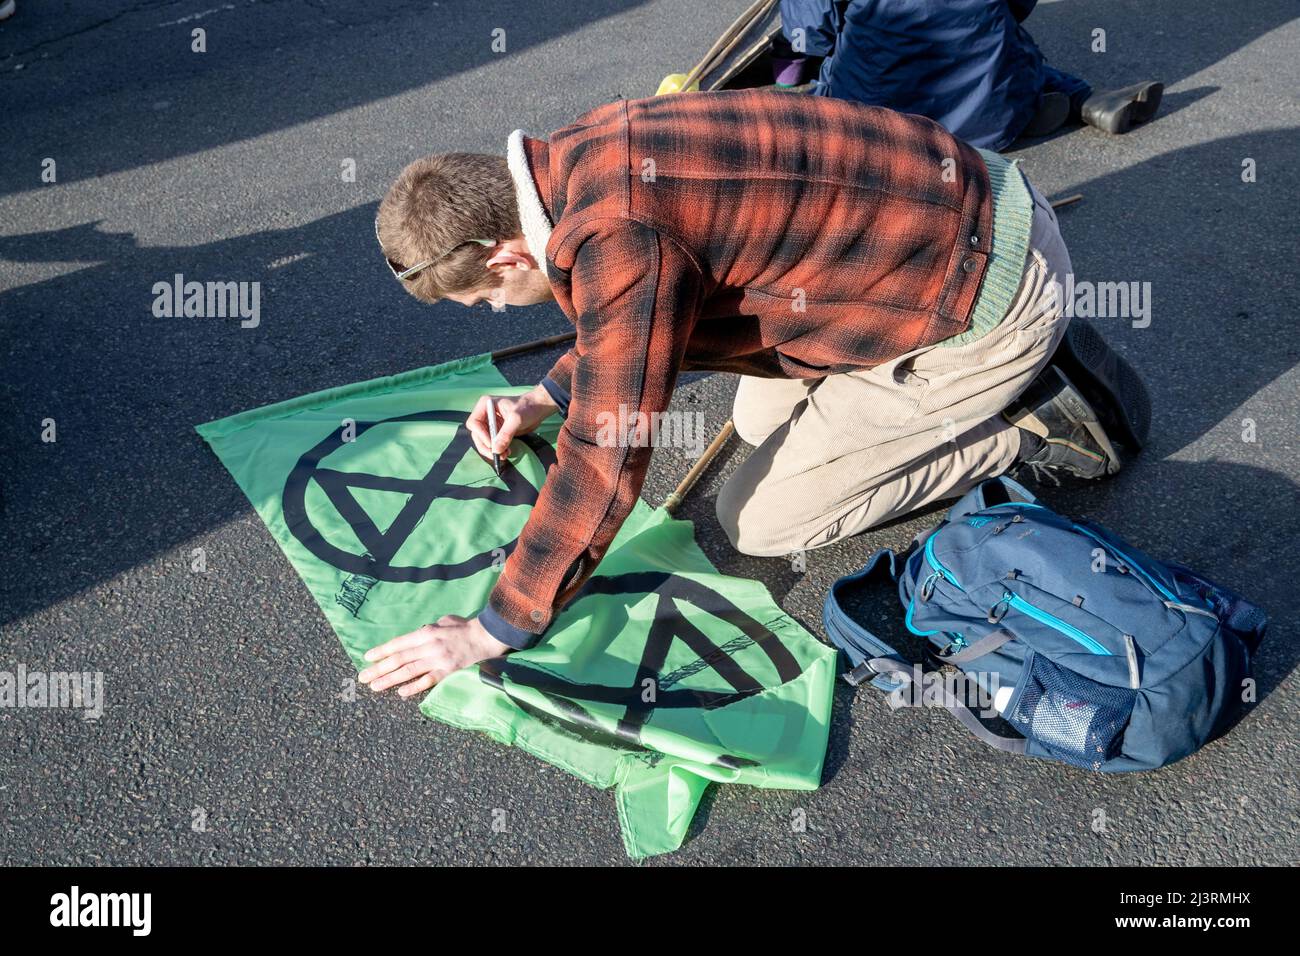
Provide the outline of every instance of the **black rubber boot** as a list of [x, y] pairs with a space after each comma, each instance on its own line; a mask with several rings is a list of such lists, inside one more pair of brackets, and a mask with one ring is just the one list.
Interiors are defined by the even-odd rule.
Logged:
[[1061, 127], [1069, 117], [1070, 107], [1069, 97], [1061, 92], [1049, 92], [1041, 95], [1038, 102], [1036, 112], [1029, 122], [1019, 135], [1023, 137], [1040, 137], [1048, 135]]
[[1149, 436], [1151, 408], [1148, 390], [1135, 369], [1120, 355], [1112, 350], [1093, 325], [1077, 317], [1072, 319], [1065, 335], [1053, 355], [1050, 363], [1061, 369], [1095, 411], [1101, 424], [1116, 446], [1122, 461], [1132, 460], [1145, 445]]
[[1118, 135], [1128, 132], [1134, 125], [1146, 122], [1154, 117], [1159, 107], [1163, 92], [1163, 83], [1149, 81], [1117, 90], [1095, 92], [1084, 101], [1080, 111], [1082, 121], [1105, 132]]
[[1022, 431], [1021, 449], [1014, 472], [1018, 477], [1029, 469], [1035, 478], [1049, 480], [1059, 484], [1059, 474], [1092, 480], [1116, 473], [1121, 468], [1121, 461], [1093, 408], [1059, 368], [1049, 364], [1002, 416]]

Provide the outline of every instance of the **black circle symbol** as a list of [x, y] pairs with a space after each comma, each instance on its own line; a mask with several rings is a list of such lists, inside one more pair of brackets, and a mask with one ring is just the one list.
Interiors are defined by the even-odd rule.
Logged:
[[[345, 427], [341, 426], [300, 457], [286, 480], [282, 496], [282, 512], [290, 533], [314, 556], [341, 571], [369, 576], [381, 581], [415, 583], [432, 580], [452, 580], [467, 577], [490, 566], [502, 552], [508, 555], [515, 548], [517, 538], [460, 562], [422, 567], [394, 566], [391, 561], [437, 499], [473, 500], [482, 499], [503, 506], [533, 506], [540, 492], [514, 466], [504, 469], [501, 476], [506, 488], [493, 485], [472, 486], [447, 484], [450, 474], [474, 444], [464, 424], [466, 412], [454, 410], [429, 410], [372, 422], [356, 422], [353, 442], [376, 426], [421, 421], [455, 422], [459, 426], [445, 449], [422, 479], [408, 479], [334, 470], [320, 465], [325, 458], [350, 441], [344, 439]], [[365, 554], [348, 552], [326, 541], [312, 522], [306, 507], [306, 491], [313, 480], [317, 483], [362, 544]], [[411, 496], [388, 528], [381, 532], [353, 495], [352, 488], [400, 492]], [[532, 434], [519, 437], [547, 471], [557, 461], [553, 447], [543, 439]]]
[[[803, 673], [803, 667], [774, 631], [714, 590], [694, 580], [664, 571], [642, 571], [590, 578], [569, 607], [592, 595], [654, 595], [657, 604], [637, 668], [626, 686], [600, 685], [573, 681], [550, 670], [541, 670], [513, 655], [479, 662], [479, 679], [501, 691], [528, 714], [591, 741], [619, 748], [640, 748], [642, 729], [657, 708], [714, 710], [735, 704], [770, 689], [741, 665], [734, 655], [750, 647], [757, 647], [776, 671], [775, 686], [793, 681]], [[741, 633], [733, 640], [719, 646], [685, 616], [683, 605], [690, 605], [732, 625]], [[606, 731], [581, 702], [616, 705], [625, 709], [613, 733]], [[683, 677], [706, 668], [713, 670], [729, 690], [696, 690], [682, 684]], [[662, 673], [673, 641], [683, 641], [695, 656], [694, 664], [667, 674]], [[532, 706], [510, 691], [512, 683], [539, 691], [554, 710], [550, 713]], [[722, 753], [714, 759], [715, 764], [734, 768], [754, 764], [752, 759]], [[642, 695], [648, 679], [658, 688], [652, 700]]]

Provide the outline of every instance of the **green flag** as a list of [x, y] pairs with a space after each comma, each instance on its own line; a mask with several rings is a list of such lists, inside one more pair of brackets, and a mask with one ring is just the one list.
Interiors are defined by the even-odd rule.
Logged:
[[[709, 780], [806, 791], [819, 785], [827, 737], [836, 654], [782, 611], [758, 582], [718, 574], [693, 540], [692, 525], [639, 502], [591, 579], [555, 620], [539, 646], [453, 673], [429, 693], [420, 706], [426, 716], [518, 746], [600, 788], [614, 787], [626, 852], [637, 858], [678, 848]], [[358, 670], [368, 649], [448, 614], [472, 617], [480, 612], [554, 461], [558, 417], [516, 441], [500, 478], [475, 451], [463, 423], [481, 394], [522, 394], [507, 384], [487, 354], [321, 392], [198, 426], [198, 430], [232, 474], [318, 602]]]

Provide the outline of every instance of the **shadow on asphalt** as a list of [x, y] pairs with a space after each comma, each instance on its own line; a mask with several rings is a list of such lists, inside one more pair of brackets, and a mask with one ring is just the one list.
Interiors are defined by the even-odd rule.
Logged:
[[[26, 91], [24, 108], [56, 111], [72, 100], [132, 89], [135, 80], [124, 64], [147, 64], [152, 80], [172, 80], [176, 100], [168, 105], [184, 119], [162, 123], [150, 104], [118, 113], [115, 143], [70, 136], [56, 144], [61, 180], [67, 182], [137, 168], [303, 124], [412, 89], [515, 53], [641, 4], [645, 0], [534, 0], [523, 8], [503, 0], [446, 0], [436, 7], [393, 0], [374, 0], [362, 10], [343, 0], [324, 0], [311, 6], [264, 4], [182, 20], [165, 6], [113, 10], [108, 4], [57, 17], [35, 4], [19, 4], [19, 14], [0, 28], [0, 79], [18, 63], [43, 71], [41, 84]], [[1091, 0], [1087, 3], [1040, 4], [1024, 23], [1054, 65], [1082, 76], [1100, 89], [1152, 78], [1171, 86], [1207, 68], [1297, 16], [1292, 0], [1251, 3], [1249, 16], [1212, 18], [1216, 28], [1204, 31], [1198, 9], [1215, 10], [1221, 5], [1210, 0], [1152, 0], [1141, 5], [1140, 25], [1128, 0]], [[8, 132], [6, 159], [16, 162], [50, 154], [50, 142], [28, 143], [21, 123]], [[408, 47], [393, 47], [390, 35], [428, 37], [425, 55], [410, 57]], [[492, 31], [521, 17], [524, 24], [507, 31], [507, 53], [492, 52]], [[200, 56], [190, 50], [190, 30], [207, 29], [209, 52]], [[1189, 96], [1197, 90], [1167, 95], [1165, 117], [1193, 101]], [[0, 195], [20, 190], [30, 175], [0, 176]], [[1089, 53], [1092, 31], [1107, 30], [1107, 53]], [[76, 37], [94, 31], [95, 45], [69, 47]], [[441, 115], [442, 104], [429, 103], [430, 110]]]
[[[165, 122], [149, 103], [125, 100], [116, 117], [116, 141], [70, 135], [54, 145], [46, 139], [28, 144], [23, 124], [6, 130], [6, 150], [0, 169], [14, 161], [38, 169], [38, 157], [57, 155], [62, 184], [137, 168], [271, 133], [412, 90], [533, 47], [643, 4], [646, 0], [532, 0], [522, 7], [506, 0], [445, 0], [439, 5], [388, 0], [371, 0], [359, 9], [351, 1], [323, 0], [323, 4], [243, 5], [230, 13], [218, 8], [180, 23], [174, 8], [130, 10], [121, 18], [106, 6], [59, 16], [35, 3], [18, 3], [18, 15], [0, 27], [0, 90], [13, 61], [40, 71], [42, 82], [26, 94], [37, 98], [22, 108], [58, 111], [70, 100], [131, 90], [137, 82], [127, 64], [147, 65], [151, 83], [169, 82], [173, 95]], [[27, 188], [33, 176], [0, 176], [0, 195]], [[65, 53], [65, 40], [85, 34], [93, 29], [95, 42]], [[206, 29], [206, 54], [191, 51], [191, 29]], [[451, 105], [430, 100], [427, 116], [445, 117]], [[392, 43], [394, 36], [427, 38], [424, 48]], [[505, 52], [493, 51], [493, 30], [505, 29]], [[55, 60], [32, 59], [43, 53]]]
[[[1268, 0], [1251, 4], [1249, 16], [1226, 18], [1211, 15], [1221, 12], [1221, 4], [1202, 0], [1152, 0], [1136, 5], [1128, 0], [1090, 0], [1086, 3], [1057, 2], [1037, 5], [1023, 24], [1053, 66], [1084, 78], [1096, 89], [1114, 88], [1149, 79], [1161, 80], [1167, 88], [1208, 68], [1267, 33], [1297, 18], [1296, 5], [1288, 0]], [[1092, 52], [1094, 30], [1105, 30], [1105, 52]], [[1214, 22], [1213, 30], [1204, 29], [1207, 22]]]

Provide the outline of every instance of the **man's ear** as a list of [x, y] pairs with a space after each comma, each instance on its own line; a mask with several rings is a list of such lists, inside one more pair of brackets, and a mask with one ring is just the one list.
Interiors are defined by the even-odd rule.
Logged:
[[526, 243], [521, 239], [512, 239], [498, 244], [491, 257], [486, 264], [489, 268], [498, 269], [517, 269], [523, 271], [536, 270], [539, 266], [527, 250]]

